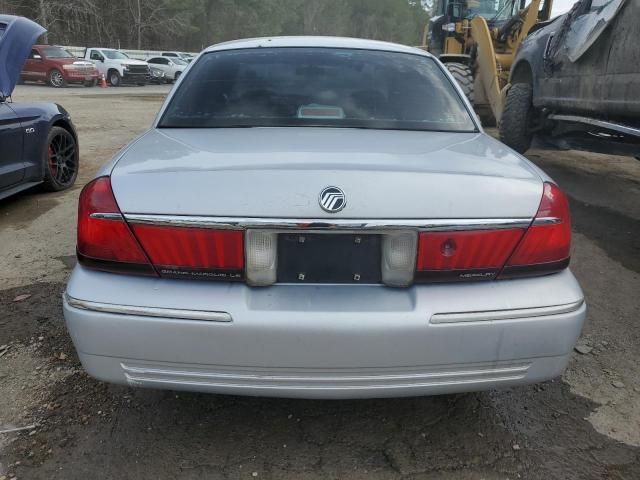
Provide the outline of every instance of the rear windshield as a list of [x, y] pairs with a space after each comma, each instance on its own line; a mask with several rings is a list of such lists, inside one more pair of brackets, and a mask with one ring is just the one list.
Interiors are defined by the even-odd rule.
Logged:
[[201, 56], [180, 85], [159, 122], [160, 127], [177, 128], [288, 126], [315, 126], [415, 130], [474, 131], [476, 127], [457, 92], [433, 59], [420, 55], [380, 51], [324, 48], [297, 48], [262, 48], [213, 52]]

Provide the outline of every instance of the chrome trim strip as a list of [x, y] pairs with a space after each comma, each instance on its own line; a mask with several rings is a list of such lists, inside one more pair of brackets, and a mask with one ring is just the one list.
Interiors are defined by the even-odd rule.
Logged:
[[557, 224], [562, 223], [562, 219], [557, 217], [538, 217], [540, 218], [535, 218], [533, 221], [533, 225], [544, 225]]
[[433, 314], [429, 323], [436, 324], [441, 324], [485, 321], [508, 320], [523, 318], [556, 315], [574, 312], [581, 308], [584, 303], [584, 299], [573, 303], [550, 306], [519, 309], [514, 309], [490, 311], [470, 312], [440, 313]]
[[219, 322], [232, 322], [231, 314], [224, 312], [163, 308], [159, 307], [148, 307], [124, 305], [87, 301], [74, 298], [65, 293], [64, 298], [69, 305], [75, 308], [92, 311], [106, 313], [161, 318], [181, 319], [188, 320]]
[[165, 389], [203, 388], [220, 389], [246, 389], [254, 391], [260, 390], [309, 391], [317, 390], [322, 391], [358, 391], [389, 390], [411, 388], [445, 387], [463, 385], [479, 385], [520, 380], [526, 377], [526, 373], [491, 377], [460, 379], [453, 381], [436, 381], [412, 383], [407, 382], [394, 384], [350, 385], [287, 385], [259, 384], [229, 383], [162, 379], [138, 377], [125, 373], [128, 384], [134, 386], [146, 386]]
[[559, 121], [565, 121], [586, 124], [618, 132], [636, 137], [640, 137], [640, 129], [629, 125], [614, 123], [593, 118], [581, 116], [560, 114], [550, 114], [548, 118]]
[[98, 212], [90, 214], [90, 218], [102, 219], [107, 220], [114, 220], [118, 221], [123, 219], [123, 218], [122, 214], [116, 213], [103, 213]]
[[171, 369], [144, 365], [129, 365], [121, 363], [121, 368], [128, 374], [132, 376], [159, 376], [180, 378], [185, 377], [224, 380], [228, 379], [235, 380], [249, 380], [265, 382], [269, 381], [288, 382], [307, 382], [311, 383], [330, 382], [338, 382], [342, 383], [364, 381], [379, 381], [435, 379], [463, 377], [484, 377], [493, 375], [526, 374], [530, 367], [530, 363], [490, 368], [475, 368], [467, 370], [456, 370], [430, 371], [414, 373], [398, 374], [384, 374], [362, 375], [347, 374], [343, 376], [329, 375], [305, 376], [295, 375], [278, 375], [269, 373], [253, 374], [236, 372], [230, 373], [219, 371], [186, 370], [182, 368]]
[[125, 218], [129, 223], [140, 224], [165, 225], [200, 228], [230, 229], [264, 228], [273, 229], [320, 230], [415, 230], [424, 231], [526, 228], [531, 224], [531, 218], [483, 219], [326, 219], [322, 218], [304, 219], [282, 218], [262, 218], [190, 216], [134, 214], [124, 214]]

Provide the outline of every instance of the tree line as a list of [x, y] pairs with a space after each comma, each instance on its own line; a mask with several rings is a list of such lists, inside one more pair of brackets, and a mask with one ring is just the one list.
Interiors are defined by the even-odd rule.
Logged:
[[422, 30], [429, 17], [419, 0], [0, 0], [0, 13], [23, 15], [35, 20], [49, 30], [39, 41], [51, 44], [139, 49], [167, 49], [185, 51], [197, 51], [211, 44], [232, 39], [276, 35], [338, 35], [386, 40], [412, 45], [420, 44]]

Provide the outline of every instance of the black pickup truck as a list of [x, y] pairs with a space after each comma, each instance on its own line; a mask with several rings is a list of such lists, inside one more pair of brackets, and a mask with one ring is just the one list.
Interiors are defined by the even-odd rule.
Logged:
[[576, 148], [616, 154], [640, 156], [640, 0], [579, 0], [569, 12], [550, 21], [537, 25], [521, 45], [511, 69], [510, 81], [500, 126], [500, 139], [519, 152], [527, 151], [534, 137], [565, 148]]

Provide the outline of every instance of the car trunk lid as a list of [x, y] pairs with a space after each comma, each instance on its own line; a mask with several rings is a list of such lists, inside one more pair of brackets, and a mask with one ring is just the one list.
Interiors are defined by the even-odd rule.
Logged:
[[[530, 164], [502, 144], [482, 133], [426, 132], [306, 127], [301, 128], [159, 129], [151, 130], [126, 149], [111, 173], [114, 194], [123, 213], [240, 217], [293, 218], [411, 219], [474, 218], [529, 218], [535, 215], [542, 193], [542, 179]], [[327, 186], [337, 186], [345, 192], [347, 206], [338, 213], [329, 213], [320, 208], [319, 193]]]

